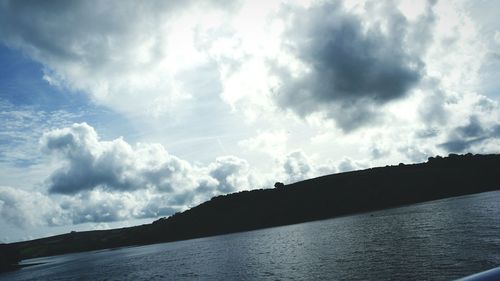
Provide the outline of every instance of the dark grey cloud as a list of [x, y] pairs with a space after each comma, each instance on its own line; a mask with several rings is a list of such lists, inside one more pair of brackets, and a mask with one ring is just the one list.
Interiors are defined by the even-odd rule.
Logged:
[[[127, 0], [121, 1], [71, 1], [57, 0], [41, 1], [23, 0], [17, 1], [5, 0], [0, 2], [0, 39], [8, 43], [28, 49], [36, 57], [41, 57], [66, 61], [84, 60], [80, 62], [96, 67], [114, 59], [118, 59], [110, 54], [118, 55], [119, 50], [126, 50], [128, 46], [142, 40], [147, 39], [156, 28], [176, 15], [185, 11], [197, 3], [193, 1], [161, 1], [157, 0], [140, 2]], [[221, 6], [220, 1], [206, 1], [199, 6]], [[228, 10], [235, 8], [237, 4], [225, 5]], [[155, 52], [162, 52], [158, 48]]]
[[476, 116], [472, 116], [469, 118], [469, 122], [467, 125], [458, 127], [455, 129], [455, 133], [460, 137], [465, 138], [476, 138], [481, 136], [485, 134], [485, 130], [480, 122], [478, 117]]
[[124, 29], [126, 19], [133, 20], [132, 15], [125, 15], [127, 3], [111, 12], [113, 8], [110, 4], [86, 1], [2, 1], [0, 12], [1, 16], [0, 34], [2, 39], [7, 43], [23, 47], [29, 51], [33, 51], [34, 57], [70, 61], [82, 59], [82, 54], [89, 54], [85, 59], [85, 63], [93, 64], [99, 64], [110, 59], [103, 56], [105, 50], [95, 47], [100, 46], [99, 41], [104, 40], [112, 33]]
[[[379, 113], [380, 106], [394, 100], [404, 97], [421, 79], [424, 74], [424, 65], [421, 58], [431, 35], [426, 33], [434, 21], [430, 4], [426, 13], [414, 26], [391, 4], [386, 4], [379, 10], [383, 15], [384, 20], [368, 27], [364, 25], [365, 19], [344, 10], [340, 1], [317, 3], [308, 8], [288, 7], [284, 11], [287, 21], [285, 36], [285, 49], [302, 62], [308, 70], [299, 78], [284, 66], [273, 63], [272, 68], [281, 81], [281, 85], [274, 91], [276, 101], [281, 107], [292, 110], [303, 117], [315, 112], [322, 112], [328, 117], [334, 119], [341, 128], [348, 131], [372, 122]], [[417, 37], [415, 31], [420, 31]]]
[[447, 151], [450, 152], [465, 152], [469, 150], [472, 146], [481, 142], [488, 138], [482, 137], [481, 138], [469, 139], [451, 139], [439, 145], [443, 148]]
[[426, 95], [420, 104], [418, 108], [419, 117], [425, 127], [415, 132], [414, 136], [419, 139], [427, 139], [436, 137], [447, 134], [447, 141], [438, 146], [452, 152], [459, 152], [464, 151], [473, 146], [482, 142], [482, 141], [496, 137], [494, 131], [495, 126], [491, 124], [487, 125], [479, 119], [481, 116], [496, 115], [497, 110], [495, 102], [485, 96], [477, 96], [477, 99], [468, 110], [477, 114], [469, 116], [467, 125], [459, 126], [454, 128], [449, 126], [448, 123], [455, 112], [460, 113], [463, 111], [460, 98], [452, 94], [448, 96], [444, 90], [440, 88], [439, 82], [433, 79], [428, 79], [424, 88]]
[[500, 138], [500, 125], [498, 124], [492, 126], [488, 126], [482, 123], [477, 116], [474, 115], [469, 118], [468, 124], [463, 126], [459, 126], [455, 128], [449, 133], [447, 141], [439, 145], [440, 147], [444, 149], [448, 152], [467, 152], [471, 150], [474, 146], [479, 145], [485, 141], [488, 140]]
[[107, 63], [119, 61], [118, 67], [133, 66], [127, 62], [133, 58], [137, 50], [132, 47], [147, 40], [155, 40], [150, 53], [155, 57], [159, 57], [163, 55], [162, 45], [166, 44], [166, 38], [162, 37], [158, 29], [174, 20], [181, 15], [196, 6], [203, 8], [223, 8], [222, 10], [231, 11], [239, 7], [241, 1], [232, 1], [228, 4], [218, 0], [200, 2], [196, 1], [166, 1], [156, 0], [139, 2], [130, 0], [114, 1], [78, 0], [74, 1], [55, 0], [43, 1], [22, 0], [18, 1], [4, 0], [0, 2], [0, 40], [10, 45], [23, 48], [31, 55], [45, 63], [56, 61], [67, 64], [73, 62], [84, 64], [96, 71], [107, 72], [109, 67], [117, 67]]

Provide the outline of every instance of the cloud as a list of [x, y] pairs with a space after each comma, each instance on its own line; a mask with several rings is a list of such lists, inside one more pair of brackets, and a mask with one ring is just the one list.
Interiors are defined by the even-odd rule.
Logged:
[[370, 167], [365, 161], [354, 160], [348, 157], [344, 157], [340, 160], [334, 161], [330, 159], [322, 159], [314, 161], [302, 151], [295, 151], [286, 155], [281, 162], [282, 164], [282, 173], [277, 177], [282, 179], [285, 183], [291, 183], [326, 175], [364, 169]]
[[[132, 146], [120, 138], [110, 141], [101, 141], [94, 128], [85, 123], [79, 123], [66, 128], [53, 130], [45, 133], [40, 141], [42, 150], [55, 156], [59, 160], [65, 162], [59, 169], [53, 172], [47, 180], [49, 192], [61, 194], [72, 194], [97, 189], [122, 192], [141, 190], [151, 190], [158, 192], [175, 194], [181, 198], [187, 196], [185, 191], [194, 192], [200, 185], [212, 187], [212, 191], [216, 193], [226, 193], [238, 190], [252, 188], [249, 165], [246, 161], [234, 156], [220, 157], [205, 167], [192, 165], [188, 162], [168, 153], [161, 144], [139, 144]], [[182, 204], [187, 202], [178, 202]]]
[[498, 152], [498, 148], [491, 147], [491, 142], [499, 143], [500, 135], [500, 124], [496, 123], [488, 125], [484, 123], [475, 115], [470, 116], [467, 124], [455, 128], [449, 133], [448, 138], [444, 143], [440, 144], [440, 147], [444, 148], [448, 152], [479, 152], [477, 153], [486, 152]]
[[85, 123], [78, 123], [66, 128], [52, 130], [45, 133], [39, 141], [43, 151], [53, 156], [60, 166], [46, 179], [47, 193], [8, 187], [0, 187], [0, 219], [18, 227], [77, 224], [86, 223], [106, 223], [131, 219], [154, 218], [169, 215], [205, 201], [214, 196], [257, 187], [259, 183], [246, 161], [234, 156], [220, 157], [205, 166], [193, 165], [170, 154], [160, 144], [139, 144], [131, 146], [121, 138], [110, 141], [102, 141], [94, 128]]
[[467, 138], [471, 138], [478, 137], [484, 134], [485, 130], [480, 123], [480, 122], [477, 116], [471, 116], [469, 119], [469, 123], [466, 125], [455, 128], [455, 133], [460, 137]]
[[307, 179], [311, 177], [312, 172], [312, 168], [309, 160], [303, 152], [299, 151], [296, 151], [291, 153], [286, 156], [283, 164], [283, 168], [286, 176], [286, 182], [295, 182]]
[[7, 187], [0, 187], [0, 218], [14, 225], [21, 227], [37, 225], [77, 224], [91, 222], [98, 223], [167, 216], [207, 200], [216, 195], [260, 187], [260, 182], [246, 161], [234, 156], [219, 157], [213, 162], [206, 165], [194, 165], [168, 153], [162, 145], [138, 143], [134, 147], [120, 138], [110, 141], [102, 141], [94, 128], [85, 123], [76, 123], [71, 126], [46, 132], [39, 141], [42, 151], [52, 156], [59, 165], [48, 177], [45, 181], [47, 193]]
[[181, 206], [172, 204], [172, 201], [167, 194], [153, 193], [145, 191], [133, 192], [110, 192], [102, 190], [92, 190], [80, 193], [74, 196], [66, 196], [60, 201], [55, 201], [60, 205], [64, 212], [64, 214], [72, 224], [77, 224], [89, 222], [98, 223], [107, 222], [124, 221], [130, 219], [153, 218], [161, 216], [168, 216], [180, 210], [185, 209]]
[[[31, 1], [3, 1], [0, 5], [0, 42], [22, 50], [35, 60], [43, 64], [43, 79], [54, 85], [89, 94], [96, 103], [108, 106], [118, 111], [136, 115], [158, 116], [173, 111], [179, 104], [195, 95], [190, 87], [184, 87], [195, 77], [201, 77], [201, 72], [196, 76], [184, 74], [200, 68], [211, 78], [218, 70], [201, 51], [197, 50], [193, 40], [195, 30], [202, 30], [221, 23], [226, 10], [230, 10], [237, 6], [236, 2], [229, 5], [213, 1], [196, 2], [192, 1], [149, 1], [145, 2], [125, 1], [104, 2], [92, 1], [50, 1], [42, 3]], [[208, 66], [212, 66], [209, 71], [204, 71]]]
[[443, 126], [446, 122], [450, 114], [446, 108], [447, 103], [449, 102], [446, 93], [439, 88], [439, 83], [435, 80], [433, 80], [428, 83], [429, 85], [425, 87], [425, 91], [427, 92], [418, 108], [418, 113], [420, 118], [425, 124], [430, 126], [434, 125], [439, 126]]
[[0, 219], [18, 228], [24, 229], [29, 227], [52, 226], [87, 223], [88, 222], [97, 223], [121, 221], [132, 219], [151, 218], [170, 215], [185, 208], [177, 205], [165, 206], [171, 202], [162, 195], [145, 192], [124, 192], [116, 193], [100, 190], [85, 191], [73, 196], [55, 196], [31, 190], [30, 191], [6, 186], [0, 186]]
[[424, 146], [411, 145], [407, 145], [399, 148], [396, 150], [399, 152], [403, 155], [413, 163], [417, 163], [424, 162], [430, 157], [435, 155], [437, 154], [433, 151], [429, 149]]
[[313, 161], [302, 151], [295, 151], [286, 155], [282, 163], [282, 167], [284, 174], [285, 182], [290, 183], [300, 181], [319, 176], [326, 175], [338, 172], [343, 172], [362, 168], [366, 168], [366, 166], [345, 157], [342, 161], [336, 162], [330, 160], [322, 164], [318, 164]]
[[251, 178], [249, 176], [249, 167], [248, 162], [244, 160], [233, 156], [218, 157], [215, 162], [208, 165], [209, 175], [217, 181], [217, 190], [222, 193], [229, 193], [238, 190], [250, 189], [252, 184]]
[[328, 163], [321, 164], [316, 166], [315, 171], [315, 175], [313, 176], [321, 176], [333, 174], [338, 172], [338, 169], [336, 164], [331, 160], [330, 160], [326, 162]]
[[[93, 187], [75, 188], [70, 191], [53, 189], [52, 184], [48, 193], [2, 186], [0, 188], [0, 220], [20, 228], [39, 226], [55, 226], [88, 223], [108, 223], [133, 219], [155, 218], [171, 215], [205, 201], [214, 196], [242, 190], [246, 190], [259, 187], [271, 187], [271, 183], [282, 178], [289, 183], [335, 172], [338, 164], [342, 170], [345, 165], [344, 161], [336, 164], [331, 161], [321, 165], [314, 165], [309, 158], [303, 152], [297, 151], [287, 155], [282, 163], [283, 172], [282, 176], [274, 175], [268, 179], [258, 179], [245, 160], [232, 156], [219, 157], [213, 162], [205, 166], [191, 166], [191, 179], [184, 184], [192, 187], [179, 190], [162, 189], [155, 186], [157, 179], [152, 179], [140, 188], [124, 188], [114, 181], [107, 182], [105, 187], [102, 182]], [[53, 131], [45, 137], [57, 135], [61, 137], [59, 143], [53, 139], [46, 139], [46, 147], [62, 150], [54, 153], [59, 154], [59, 160], [68, 161], [70, 155], [82, 155], [81, 150], [76, 143], [88, 145], [92, 143], [98, 147], [99, 140], [92, 127], [86, 124], [76, 124], [71, 127]], [[81, 183], [74, 180], [70, 183], [77, 185], [86, 184], [93, 181], [86, 180]], [[84, 168], [85, 176], [91, 178], [95, 176]], [[77, 132], [84, 133], [79, 136], [66, 137]], [[66, 139], [73, 139], [73, 142], [61, 141]], [[77, 157], [70, 161], [77, 161], [81, 158]], [[95, 165], [95, 169], [101, 169], [99, 165]], [[146, 176], [138, 174], [139, 178]], [[62, 172], [58, 169], [55, 174]], [[138, 183], [145, 179], [138, 179]], [[53, 175], [48, 179], [54, 179]]]
[[[329, 160], [326, 164], [315, 165], [302, 151], [295, 151], [285, 156], [281, 164], [281, 173], [271, 175], [267, 178], [259, 178], [246, 161], [234, 156], [224, 156], [205, 166], [188, 165], [182, 168], [169, 162], [172, 158], [161, 148], [155, 145], [130, 146], [121, 139], [110, 141], [101, 141], [95, 130], [83, 122], [67, 128], [53, 130], [45, 134], [41, 141], [45, 151], [53, 154], [63, 167], [54, 171], [47, 180], [48, 192], [0, 186], [0, 220], [20, 228], [39, 226], [55, 226], [88, 223], [107, 223], [135, 219], [154, 218], [171, 215], [205, 201], [214, 196], [238, 191], [271, 186], [273, 182], [282, 179], [288, 183], [345, 170], [346, 161], [335, 163]], [[358, 162], [349, 160], [350, 170], [359, 167]]]
[[67, 222], [62, 219], [61, 214], [62, 210], [56, 205], [46, 196], [38, 192], [32, 191], [26, 191], [7, 186], [0, 186], [0, 218], [20, 228], [24, 228], [32, 226], [49, 225], [59, 225]]
[[32, 106], [20, 105], [16, 105], [0, 97], [0, 120], [2, 120], [2, 125], [0, 128], [0, 162], [8, 163], [22, 167], [30, 166], [40, 162], [40, 156], [38, 152], [37, 141], [45, 130], [52, 129], [56, 124], [61, 125], [68, 125], [81, 116], [82, 112], [78, 113], [74, 113], [62, 110], [51, 110], [53, 111], [40, 110]]
[[345, 172], [363, 169], [368, 167], [367, 165], [361, 162], [357, 161], [355, 161], [345, 156], [339, 164], [338, 167], [339, 172]]
[[[346, 11], [339, 2], [322, 2], [306, 8], [293, 6], [286, 9], [287, 17], [284, 44], [285, 49], [297, 59], [300, 66], [298, 71], [277, 63], [273, 67], [281, 83], [274, 91], [274, 99], [283, 108], [292, 110], [301, 116], [306, 116], [319, 112], [323, 113], [326, 117], [334, 119], [339, 127], [347, 131], [357, 128], [371, 122], [380, 112], [380, 107], [391, 101], [404, 97], [421, 79], [425, 73], [422, 58], [425, 48], [416, 42], [429, 41], [428, 34], [419, 34], [419, 41], [415, 38], [415, 29], [421, 29], [433, 23], [431, 5], [416, 23], [409, 22], [401, 12], [391, 4], [367, 5], [368, 12], [363, 18], [355, 13]], [[369, 25], [368, 15], [376, 20]]]
[[283, 129], [278, 131], [270, 131], [258, 132], [257, 136], [241, 141], [237, 144], [252, 151], [257, 151], [262, 152], [275, 157], [280, 157], [286, 152], [287, 134]]
[[90, 126], [85, 123], [80, 123], [67, 128], [53, 130], [44, 134], [40, 142], [44, 151], [58, 155], [66, 164], [51, 175], [48, 181], [50, 193], [71, 194], [99, 187], [103, 189], [129, 191], [140, 189], [152, 188], [163, 191], [175, 191], [192, 187], [196, 184], [192, 179], [192, 168], [189, 163], [169, 154], [160, 144], [137, 144], [134, 148], [121, 138], [110, 141], [100, 141], [96, 131]]
[[142, 205], [141, 200], [129, 193], [112, 193], [95, 190], [72, 197], [66, 198], [61, 204], [62, 208], [66, 210], [73, 224], [76, 224], [88, 222], [110, 222], [119, 221], [136, 217], [140, 217], [136, 210]]

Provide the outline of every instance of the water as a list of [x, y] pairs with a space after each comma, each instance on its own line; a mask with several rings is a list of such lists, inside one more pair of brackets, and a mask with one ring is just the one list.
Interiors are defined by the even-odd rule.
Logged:
[[450, 280], [498, 266], [500, 262], [500, 191], [491, 192], [447, 199], [398, 208], [326, 220], [267, 229], [178, 242], [65, 255], [28, 260], [24, 263], [44, 263], [27, 267], [15, 272], [0, 274], [0, 280], [212, 280]]

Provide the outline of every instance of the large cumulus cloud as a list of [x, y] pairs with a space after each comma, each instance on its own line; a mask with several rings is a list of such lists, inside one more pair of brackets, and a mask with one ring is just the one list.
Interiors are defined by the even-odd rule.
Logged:
[[[417, 22], [409, 22], [401, 12], [391, 4], [367, 4], [367, 15], [363, 18], [353, 12], [347, 12], [339, 1], [331, 2], [326, 1], [307, 7], [291, 7], [286, 10], [286, 25], [284, 47], [297, 60], [299, 66], [294, 69], [278, 64], [273, 66], [281, 84], [275, 89], [274, 98], [281, 107], [292, 110], [303, 117], [319, 112], [335, 120], [339, 127], [348, 131], [368, 123], [381, 112], [380, 107], [389, 102], [404, 97], [422, 78], [425, 71], [422, 59], [425, 49], [425, 43], [431, 35], [425, 33], [434, 20], [430, 6]], [[417, 42], [415, 32], [421, 32]]]
[[[161, 144], [139, 144], [132, 146], [121, 138], [110, 141], [102, 141], [93, 127], [85, 123], [76, 123], [69, 127], [50, 131], [45, 133], [40, 140], [42, 150], [55, 156], [57, 160], [63, 163], [46, 181], [50, 193], [65, 194], [74, 194], [97, 189], [106, 191], [129, 192], [141, 190], [177, 195], [181, 198], [187, 198], [186, 192], [193, 192], [201, 186], [208, 187], [217, 193], [226, 193], [238, 190], [252, 188], [251, 172], [248, 163], [244, 160], [234, 156], [219, 157], [212, 163], [206, 166], [192, 165], [188, 162], [168, 153]], [[179, 204], [186, 203], [179, 199]]]
[[49, 190], [54, 193], [71, 194], [99, 187], [103, 189], [129, 191], [140, 189], [152, 188], [163, 191], [172, 191], [192, 188], [196, 183], [191, 180], [196, 178], [189, 163], [169, 154], [160, 144], [139, 144], [134, 148], [121, 138], [110, 141], [100, 141], [96, 131], [90, 126], [85, 123], [81, 123], [62, 129], [58, 129], [45, 133], [41, 139], [41, 146], [45, 151], [56, 154], [64, 161], [65, 165], [53, 173], [48, 180]]
[[47, 180], [49, 192], [63, 194], [74, 194], [84, 191], [97, 189], [123, 192], [127, 191], [146, 190], [176, 194], [196, 190], [200, 185], [209, 186], [218, 192], [226, 193], [238, 190], [251, 188], [250, 171], [248, 163], [244, 160], [234, 156], [219, 157], [212, 163], [205, 167], [192, 165], [188, 162], [168, 153], [161, 144], [139, 144], [132, 146], [121, 138], [110, 141], [102, 141], [93, 127], [85, 123], [77, 123], [69, 127], [50, 131], [44, 134], [40, 141], [43, 151], [55, 155], [56, 159], [64, 163], [60, 168], [53, 172]]

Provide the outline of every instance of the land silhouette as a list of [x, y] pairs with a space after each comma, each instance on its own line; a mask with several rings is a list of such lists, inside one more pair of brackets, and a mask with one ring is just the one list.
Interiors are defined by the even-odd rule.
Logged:
[[18, 248], [14, 245], [10, 244], [0, 244], [0, 272], [14, 270], [18, 268], [18, 263], [21, 259]]
[[424, 163], [407, 165], [403, 164], [328, 175], [287, 185], [277, 182], [274, 188], [245, 191], [215, 197], [191, 209], [157, 220], [150, 224], [118, 229], [95, 231], [75, 232], [34, 240], [0, 245], [0, 265], [3, 270], [13, 268], [20, 259], [134, 245], [140, 245], [189, 239], [257, 229], [323, 219], [421, 202], [500, 189], [500, 155], [461, 155], [451, 154], [447, 157], [431, 157]]

